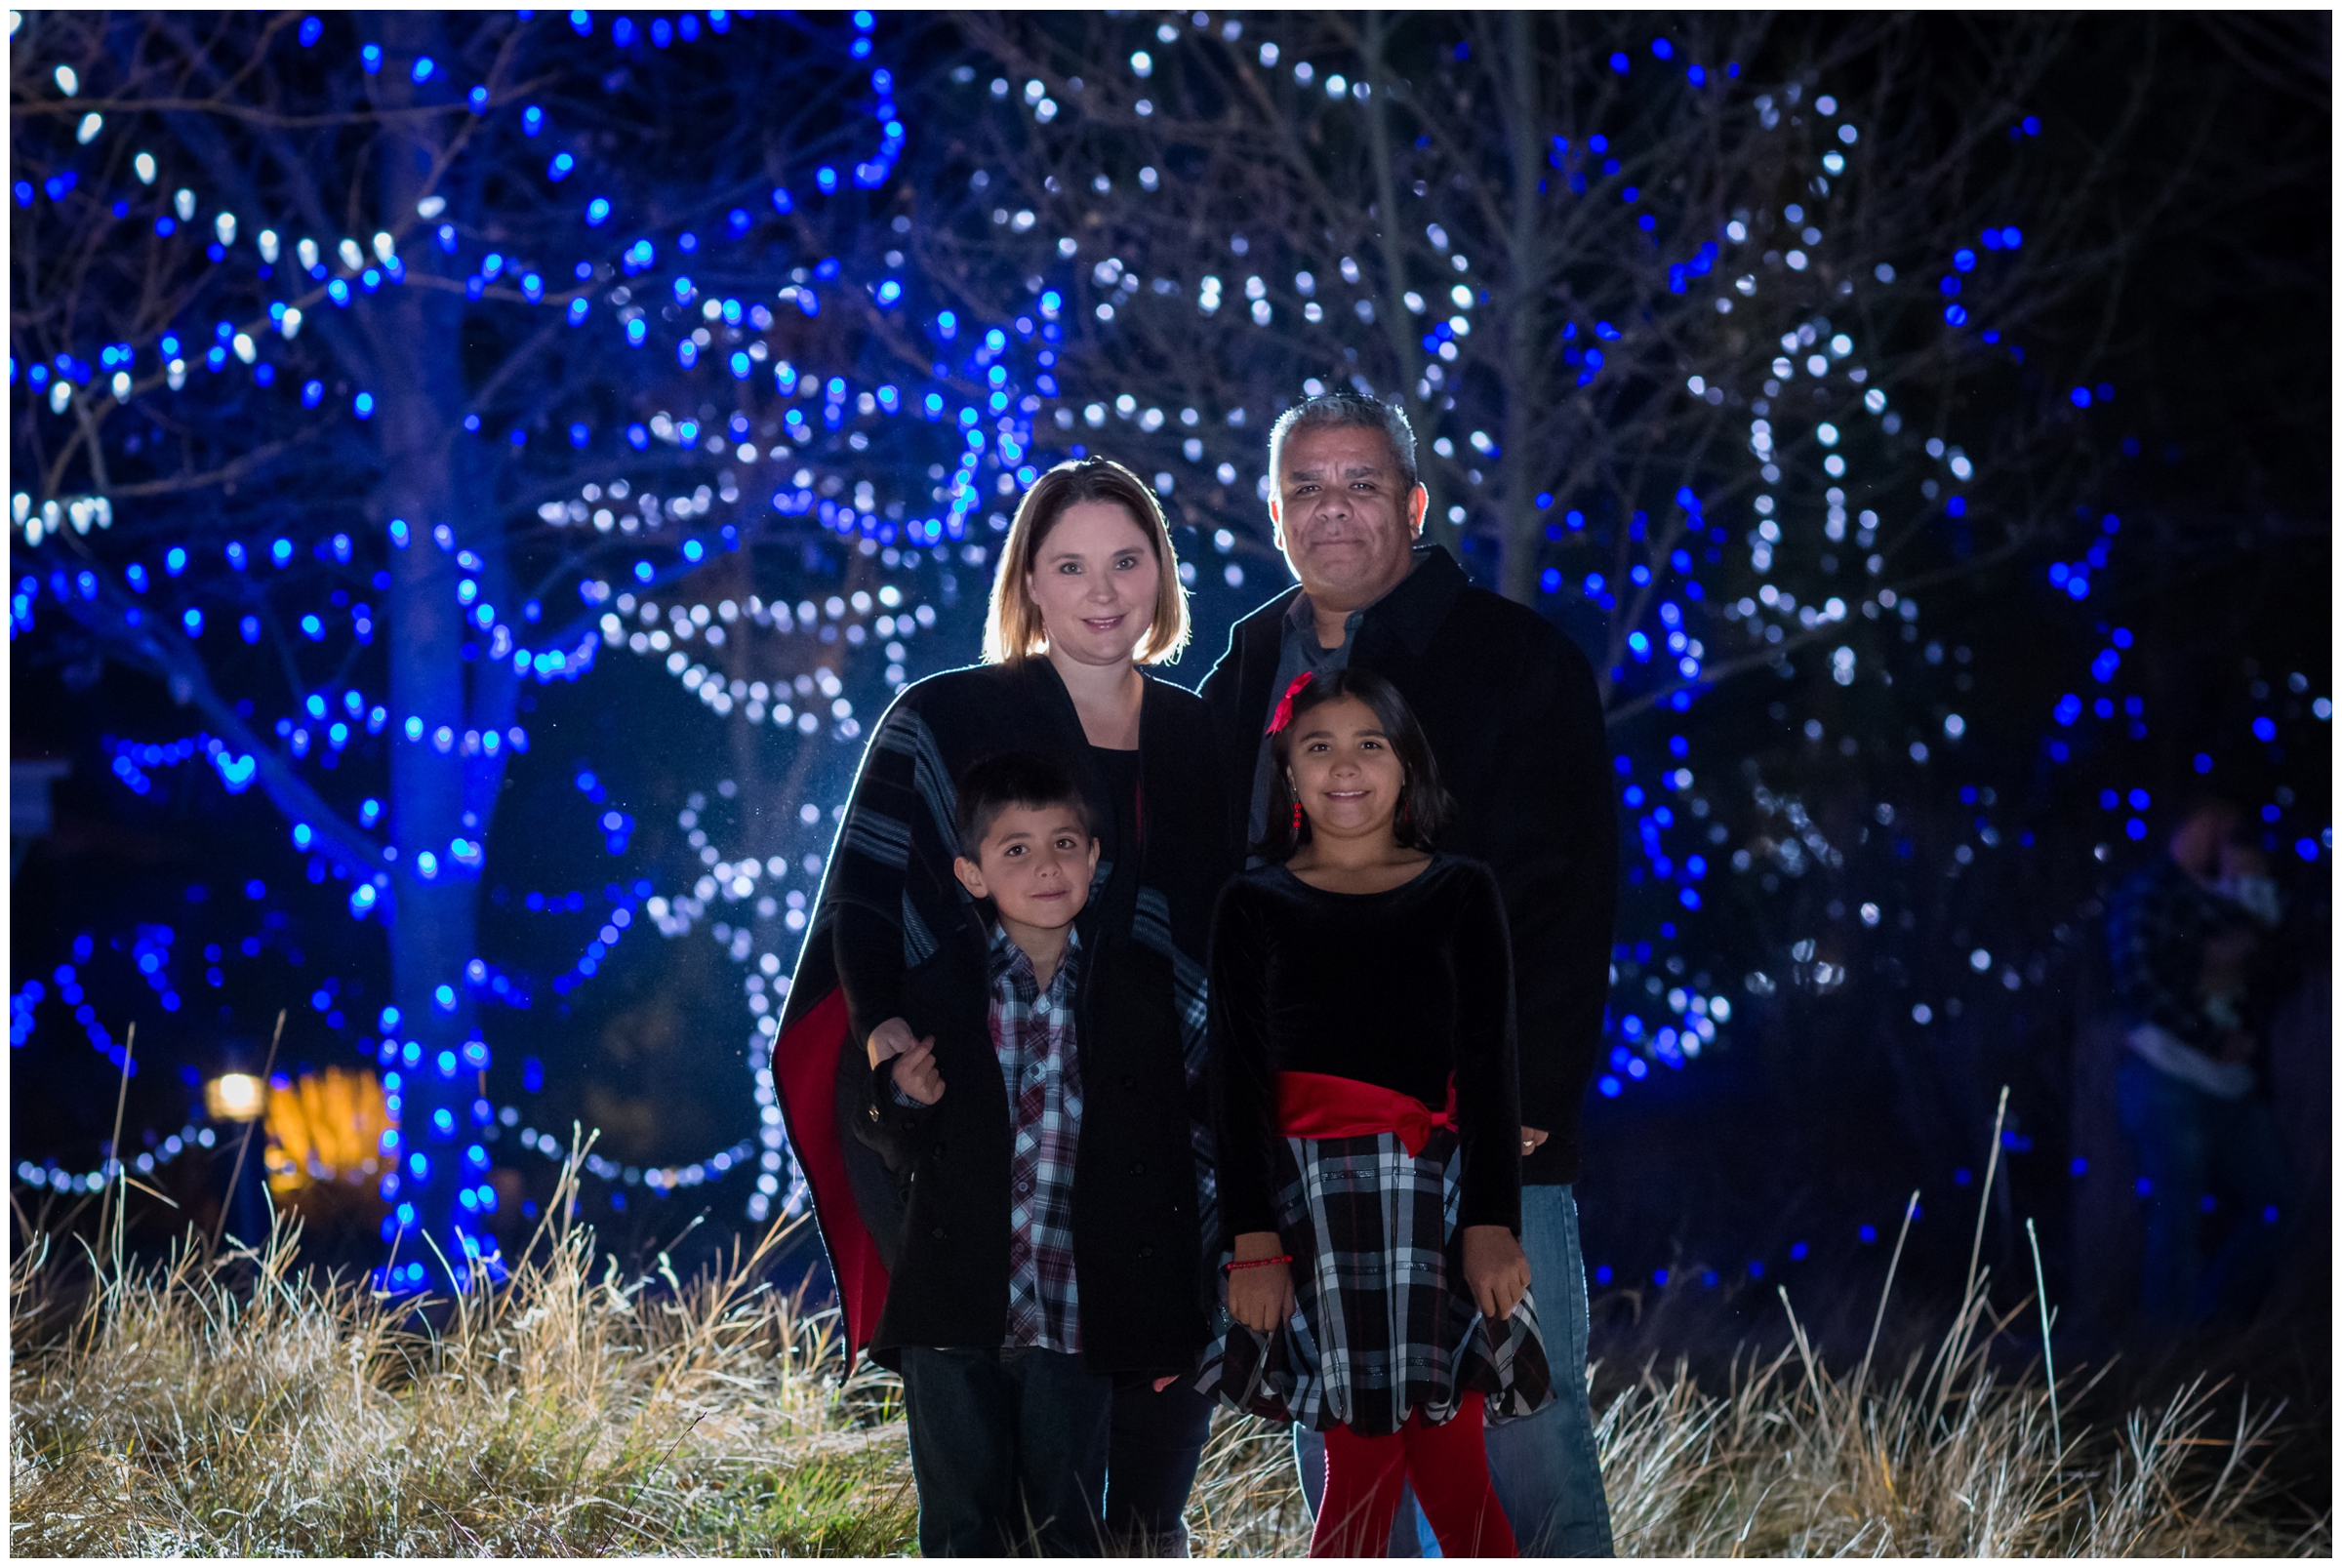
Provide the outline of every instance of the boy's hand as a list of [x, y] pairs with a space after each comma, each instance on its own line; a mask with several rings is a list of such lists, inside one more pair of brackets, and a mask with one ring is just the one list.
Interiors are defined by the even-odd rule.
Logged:
[[894, 1083], [903, 1093], [923, 1106], [931, 1106], [939, 1102], [945, 1091], [945, 1083], [934, 1062], [934, 1039], [930, 1038], [913, 1042], [909, 1048], [895, 1056], [891, 1075]]
[[882, 1022], [871, 1032], [866, 1044], [870, 1065], [873, 1069], [886, 1060], [906, 1053], [917, 1043], [917, 1037], [907, 1021], [899, 1016]]
[[1497, 1225], [1468, 1226], [1463, 1232], [1463, 1268], [1465, 1284], [1482, 1316], [1500, 1321], [1508, 1319], [1530, 1286], [1530, 1268], [1523, 1250], [1508, 1226]]
[[[1229, 1309], [1236, 1321], [1257, 1332], [1272, 1333], [1288, 1321], [1295, 1308], [1295, 1296], [1290, 1265], [1278, 1264], [1229, 1270]], [[1232, 1258], [1239, 1264], [1281, 1256], [1284, 1251], [1281, 1235], [1273, 1231], [1240, 1233], [1235, 1239]]]

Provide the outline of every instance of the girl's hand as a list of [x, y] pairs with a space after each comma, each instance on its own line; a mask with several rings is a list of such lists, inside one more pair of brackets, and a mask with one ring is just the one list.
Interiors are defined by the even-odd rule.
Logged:
[[882, 1022], [871, 1032], [866, 1044], [870, 1065], [873, 1069], [883, 1062], [908, 1052], [917, 1043], [917, 1037], [906, 1020], [896, 1017]]
[[[1289, 1264], [1232, 1268], [1228, 1274], [1230, 1314], [1248, 1329], [1271, 1334], [1291, 1318], [1295, 1305], [1295, 1292]], [[1234, 1239], [1233, 1261], [1240, 1264], [1277, 1257], [1284, 1253], [1282, 1238], [1274, 1231], [1243, 1232]]]
[[891, 1074], [894, 1083], [904, 1093], [925, 1106], [938, 1103], [945, 1092], [945, 1083], [934, 1062], [934, 1040], [929, 1038], [914, 1042], [909, 1049], [895, 1057]]
[[1509, 1227], [1497, 1225], [1465, 1226], [1463, 1237], [1463, 1270], [1465, 1284], [1481, 1314], [1496, 1321], [1506, 1320], [1529, 1290], [1531, 1271], [1523, 1250]]

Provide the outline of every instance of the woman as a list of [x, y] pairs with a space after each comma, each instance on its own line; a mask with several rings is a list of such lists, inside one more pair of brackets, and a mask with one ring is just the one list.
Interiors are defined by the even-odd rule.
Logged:
[[1158, 1386], [1191, 1368], [1212, 1307], [1203, 1244], [1219, 1230], [1212, 1196], [1203, 963], [1213, 901], [1234, 863], [1213, 722], [1201, 700], [1146, 672], [1182, 650], [1190, 629], [1170, 534], [1151, 492], [1120, 464], [1098, 459], [1057, 465], [1028, 490], [1003, 544], [979, 665], [939, 674], [907, 688], [873, 732], [788, 996], [774, 1056], [789, 1139], [808, 1180], [840, 1295], [851, 1350], [867, 1346], [884, 1298], [901, 1206], [894, 1180], [874, 1153], [838, 1131], [864, 1121], [871, 1066], [916, 1043], [902, 1017], [905, 988], [950, 961], [982, 968], [985, 937], [977, 907], [954, 876], [956, 779], [984, 758], [1017, 750], [1056, 754], [1074, 772], [1102, 845], [1091, 899], [1076, 927], [1086, 959], [1077, 1009], [1086, 1097], [1077, 1160], [1084, 1189], [1108, 1194], [1075, 1215], [1084, 1361], [1117, 1382], [1106, 1513], [1109, 1528], [1159, 1550], [1183, 1542], [1179, 1520], [1207, 1430], [1210, 1406], [1183, 1385]]

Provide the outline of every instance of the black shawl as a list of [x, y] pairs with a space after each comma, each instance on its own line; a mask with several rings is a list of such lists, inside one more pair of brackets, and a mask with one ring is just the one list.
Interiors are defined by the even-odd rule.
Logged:
[[[779, 1025], [774, 1069], [791, 1149], [807, 1179], [841, 1301], [850, 1353], [871, 1344], [983, 1344], [987, 1321], [1005, 1318], [1009, 1197], [1005, 1114], [995, 1144], [989, 1131], [957, 1138], [951, 1172], [893, 1173], [862, 1137], [871, 1081], [862, 1041], [853, 1037], [832, 944], [841, 905], [881, 917], [901, 941], [903, 1014], [919, 1032], [983, 1029], [986, 928], [977, 906], [954, 878], [956, 782], [977, 761], [1011, 750], [1055, 754], [1072, 770], [1097, 823], [1115, 819], [1070, 696], [1051, 663], [1038, 659], [948, 671], [906, 688], [874, 730], [838, 834]], [[1096, 1369], [1184, 1371], [1207, 1332], [1203, 1238], [1218, 1233], [1211, 1189], [1204, 962], [1214, 899], [1232, 866], [1235, 837], [1214, 727], [1200, 698], [1150, 677], [1142, 704], [1138, 877], [1117, 880], [1102, 862], [1079, 925], [1086, 953], [1078, 1025], [1087, 1093], [1076, 1175], [1075, 1223], [1085, 1358]], [[920, 1245], [902, 1245], [908, 1208]]]

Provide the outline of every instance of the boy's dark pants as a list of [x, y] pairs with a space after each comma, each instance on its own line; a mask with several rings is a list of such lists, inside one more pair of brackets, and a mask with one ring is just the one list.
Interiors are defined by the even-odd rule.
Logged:
[[1086, 1371], [1077, 1355], [1023, 1348], [989, 1349], [907, 1347], [901, 1352], [911, 1459], [920, 1503], [919, 1539], [922, 1555], [1098, 1555], [1102, 1549], [1101, 1513], [1109, 1446], [1112, 1380]]

